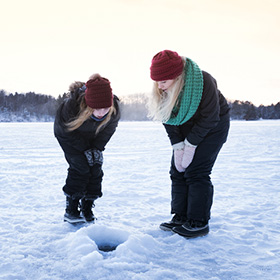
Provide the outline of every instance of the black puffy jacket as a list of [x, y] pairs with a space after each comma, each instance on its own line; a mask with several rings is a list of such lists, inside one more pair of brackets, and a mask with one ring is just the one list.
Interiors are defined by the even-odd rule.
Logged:
[[[227, 124], [229, 120], [229, 112], [230, 108], [226, 100], [219, 90], [218, 91], [216, 80], [208, 73], [202, 70], [204, 84], [203, 89], [202, 98], [198, 108], [196, 112], [192, 118], [183, 124], [178, 126], [164, 124], [165, 128], [170, 139], [172, 145], [180, 142], [187, 138], [188, 142], [194, 145], [198, 145], [206, 136], [209, 132], [215, 132], [216, 126], [218, 130], [223, 129], [222, 122], [225, 122], [225, 129], [228, 128]], [[218, 126], [219, 122], [221, 125]]]
[[101, 123], [91, 118], [87, 120], [77, 129], [73, 131], [68, 132], [65, 124], [78, 115], [80, 106], [79, 91], [70, 94], [72, 95], [63, 101], [63, 102], [59, 107], [56, 114], [54, 125], [54, 134], [57, 139], [65, 152], [74, 153], [78, 153], [83, 152], [89, 149], [95, 148], [101, 151], [105, 150], [105, 146], [108, 142], [114, 133], [118, 124], [120, 117], [119, 100], [115, 95], [113, 100], [116, 113], [112, 115], [110, 121], [96, 134], [96, 130]]

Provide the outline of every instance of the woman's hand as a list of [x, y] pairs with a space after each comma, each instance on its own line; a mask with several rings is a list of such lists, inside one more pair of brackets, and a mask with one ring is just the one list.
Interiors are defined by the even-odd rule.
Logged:
[[174, 161], [176, 169], [180, 172], [184, 172], [185, 170], [186, 169], [182, 167], [182, 162], [184, 153], [184, 149], [178, 149], [174, 150]]
[[95, 149], [90, 149], [85, 151], [84, 153], [88, 162], [89, 166], [91, 166], [91, 167], [95, 164], [103, 165], [103, 155], [102, 151], [99, 150], [94, 148]]
[[182, 163], [184, 151], [184, 147], [185, 145], [183, 141], [173, 145], [174, 155], [174, 163], [176, 168], [178, 172], [184, 172], [185, 170], [186, 169], [182, 167]]
[[184, 168], [186, 169], [191, 163], [193, 159], [195, 153], [196, 147], [197, 146], [192, 145], [185, 140], [185, 144], [184, 151], [182, 159], [182, 168]]

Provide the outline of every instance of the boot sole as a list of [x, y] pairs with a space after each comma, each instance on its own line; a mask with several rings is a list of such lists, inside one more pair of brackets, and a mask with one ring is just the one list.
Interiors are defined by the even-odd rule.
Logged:
[[83, 219], [79, 219], [73, 220], [75, 219], [69, 219], [64, 217], [64, 222], [67, 222], [71, 224], [85, 223], [86, 221]]
[[164, 231], [172, 231], [172, 228], [167, 227], [160, 225], [159, 228]]
[[172, 228], [172, 232], [184, 237], [187, 239], [195, 238], [197, 237], [201, 237], [207, 235], [209, 232], [209, 227], [204, 229], [199, 232], [189, 232], [183, 228], [180, 228], [180, 226], [177, 230], [176, 227]]
[[95, 224], [95, 219], [93, 220], [85, 220], [84, 222], [92, 224]]
[[168, 224], [162, 223], [164, 224], [160, 224], [159, 228], [164, 231], [172, 231], [173, 228], [177, 226], [182, 226], [179, 224], [173, 224], [171, 225], [167, 223]]

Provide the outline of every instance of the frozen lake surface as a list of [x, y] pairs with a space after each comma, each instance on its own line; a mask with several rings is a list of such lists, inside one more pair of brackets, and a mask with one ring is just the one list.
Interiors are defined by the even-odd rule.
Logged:
[[[64, 222], [65, 197], [61, 189], [66, 178], [67, 166], [62, 152], [52, 133], [52, 123], [0, 123], [1, 136], [0, 141], [0, 279], [6, 280], [41, 279], [47, 280], [70, 279], [117, 279], [149, 279], [155, 280], [170, 279], [205, 279], [209, 280], [244, 279], [278, 279], [280, 274], [280, 121], [232, 121], [229, 137], [219, 156], [213, 171], [212, 180], [215, 187], [214, 201], [210, 223], [210, 233], [205, 237], [189, 240], [172, 233], [161, 231], [158, 227], [160, 223], [171, 219], [170, 210], [170, 189], [169, 168], [171, 153], [171, 147], [165, 131], [161, 124], [150, 122], [121, 122], [104, 153], [104, 164], [103, 197], [97, 201], [94, 212], [98, 219], [94, 225], [82, 226], [74, 226]], [[102, 246], [116, 247], [115, 251], [107, 252], [99, 250]]]

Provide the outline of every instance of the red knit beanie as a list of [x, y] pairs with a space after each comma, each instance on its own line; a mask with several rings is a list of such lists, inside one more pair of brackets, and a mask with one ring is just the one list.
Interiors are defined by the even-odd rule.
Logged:
[[86, 105], [94, 109], [107, 108], [112, 106], [113, 102], [113, 96], [112, 91], [109, 80], [105, 78], [101, 77], [96, 77], [98, 78], [88, 80], [86, 84], [85, 97]]
[[158, 53], [153, 57], [152, 62], [150, 69], [150, 76], [152, 80], [157, 81], [171, 80], [174, 79], [180, 75], [183, 71], [183, 62], [181, 57], [175, 52], [169, 50], [165, 50]]

